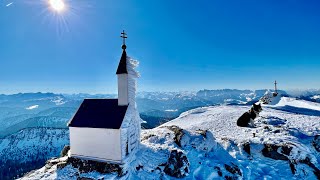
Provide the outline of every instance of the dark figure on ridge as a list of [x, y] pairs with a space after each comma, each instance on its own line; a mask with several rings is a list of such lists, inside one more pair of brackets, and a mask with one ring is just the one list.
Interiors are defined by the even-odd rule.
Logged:
[[262, 110], [261, 104], [253, 104], [253, 105], [249, 111], [244, 113], [237, 121], [237, 125], [241, 127], [254, 127], [254, 122], [253, 122], [255, 118], [259, 116], [259, 114]]

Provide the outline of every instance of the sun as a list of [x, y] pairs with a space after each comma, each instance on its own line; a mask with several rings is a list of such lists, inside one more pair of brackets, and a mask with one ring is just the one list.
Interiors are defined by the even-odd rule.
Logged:
[[64, 10], [65, 8], [65, 4], [63, 0], [49, 0], [49, 3], [52, 9], [58, 12], [60, 12]]

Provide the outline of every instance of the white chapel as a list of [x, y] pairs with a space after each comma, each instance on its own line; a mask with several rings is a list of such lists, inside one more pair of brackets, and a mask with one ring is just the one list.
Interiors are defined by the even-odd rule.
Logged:
[[118, 99], [86, 99], [84, 100], [75, 114], [68, 124], [70, 135], [70, 156], [84, 159], [121, 164], [124, 163], [126, 158], [128, 158], [136, 152], [140, 143], [140, 127], [141, 120], [137, 108], [135, 100], [136, 92], [136, 78], [139, 76], [135, 69], [138, 63], [127, 56], [125, 42], [126, 34], [123, 30], [121, 38], [123, 37], [122, 54], [116, 73], [118, 81]]

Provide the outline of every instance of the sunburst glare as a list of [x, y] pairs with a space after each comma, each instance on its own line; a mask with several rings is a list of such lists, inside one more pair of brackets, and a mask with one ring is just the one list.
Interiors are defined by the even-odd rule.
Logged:
[[39, 20], [39, 24], [47, 26], [49, 29], [47, 30], [55, 30], [57, 36], [61, 37], [72, 31], [73, 34], [77, 34], [79, 28], [84, 29], [88, 28], [87, 23], [85, 16], [89, 13], [93, 12], [97, 6], [93, 1], [83, 0], [25, 0], [17, 2], [13, 2], [7, 5], [7, 7], [15, 3], [19, 4], [21, 3], [26, 5], [30, 7], [40, 21]]
[[49, 3], [51, 7], [54, 11], [61, 12], [65, 10], [65, 4], [63, 0], [49, 0]]

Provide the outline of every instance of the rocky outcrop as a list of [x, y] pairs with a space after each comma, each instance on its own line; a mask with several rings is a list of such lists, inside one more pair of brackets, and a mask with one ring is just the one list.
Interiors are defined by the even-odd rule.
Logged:
[[248, 154], [251, 155], [251, 149], [250, 151], [251, 147], [250, 149], [250, 143], [248, 142], [245, 143], [241, 146], [243, 146], [243, 150]]
[[66, 162], [66, 165], [70, 164], [75, 168], [77, 168], [80, 172], [81, 173], [86, 173], [94, 171], [98, 172], [102, 174], [113, 173], [117, 173], [119, 177], [123, 175], [122, 169], [120, 166], [120, 165], [115, 164], [111, 164], [104, 162], [100, 162], [89, 160], [85, 160], [72, 157], [69, 157]]
[[168, 126], [167, 128], [172, 131], [173, 131], [175, 136], [174, 139], [175, 143], [180, 147], [181, 147], [181, 140], [184, 134], [185, 134], [183, 130], [184, 129], [182, 129], [179, 127], [174, 125], [172, 126]]
[[269, 90], [267, 90], [264, 95], [260, 98], [259, 102], [263, 104], [272, 104], [272, 102], [276, 100], [277, 96], [279, 99], [280, 94], [279, 97], [277, 92], [272, 92]]
[[60, 157], [68, 156], [67, 155], [70, 149], [70, 145], [65, 145], [63, 149], [60, 154]]
[[218, 175], [218, 176], [222, 177], [223, 174], [220, 167], [216, 166], [213, 168], [217, 171]]
[[[289, 155], [292, 149], [293, 148], [288, 146], [282, 145], [270, 144], [266, 144], [265, 143], [264, 148], [262, 151], [262, 155], [269, 158], [276, 160], [289, 160], [287, 156]], [[278, 150], [280, 148], [280, 154]]]
[[207, 138], [207, 133], [210, 131], [206, 130], [198, 129], [196, 132], [201, 135], [205, 138]]
[[174, 150], [172, 151], [171, 152], [168, 161], [165, 166], [164, 171], [167, 175], [178, 178], [181, 178], [187, 176], [189, 173], [189, 166], [190, 164], [186, 156], [182, 151]]
[[[123, 171], [123, 167], [120, 165], [103, 162], [99, 162], [90, 160], [86, 160], [73, 157], [64, 156], [59, 158], [54, 158], [47, 161], [45, 167], [45, 172], [50, 172], [55, 166], [58, 170], [62, 170], [65, 168], [70, 168], [71, 165], [76, 170], [72, 176], [76, 176], [78, 178], [86, 178], [80, 176], [80, 174], [92, 172], [97, 172], [101, 174], [117, 174], [117, 176], [123, 178], [127, 173]], [[183, 151], [175, 149], [171, 151], [168, 159], [166, 163], [160, 165], [155, 169], [168, 175], [177, 178], [182, 178], [188, 175], [190, 171], [189, 167], [190, 165], [189, 161]], [[139, 165], [136, 168], [137, 171], [143, 170], [145, 166]], [[65, 147], [65, 148], [61, 154], [69, 154], [63, 152], [69, 147]], [[30, 173], [24, 177], [26, 178], [31, 174]]]
[[320, 179], [320, 171], [311, 161], [309, 157], [306, 157], [304, 160], [300, 160], [299, 162], [307, 165], [313, 169], [313, 172], [317, 178], [318, 179]]
[[305, 164], [309, 166], [309, 167], [313, 169], [313, 172], [317, 178], [318, 179], [320, 179], [320, 170], [313, 164], [308, 156], [306, 158], [302, 159], [293, 159], [289, 158], [291, 152], [294, 147], [292, 145], [288, 144], [279, 145], [271, 144], [267, 144], [263, 145], [265, 146], [263, 150], [262, 149], [262, 154], [266, 157], [271, 158], [277, 160], [287, 160], [289, 163], [290, 168], [293, 174], [295, 174], [297, 170], [296, 169], [296, 165], [299, 163]]
[[320, 135], [316, 135], [313, 140], [312, 143], [313, 147], [315, 148], [317, 152], [320, 152]]
[[235, 177], [242, 176], [242, 175], [241, 171], [239, 167], [233, 163], [229, 164], [231, 165], [226, 164], [224, 165], [226, 170], [235, 176], [232, 177]]

